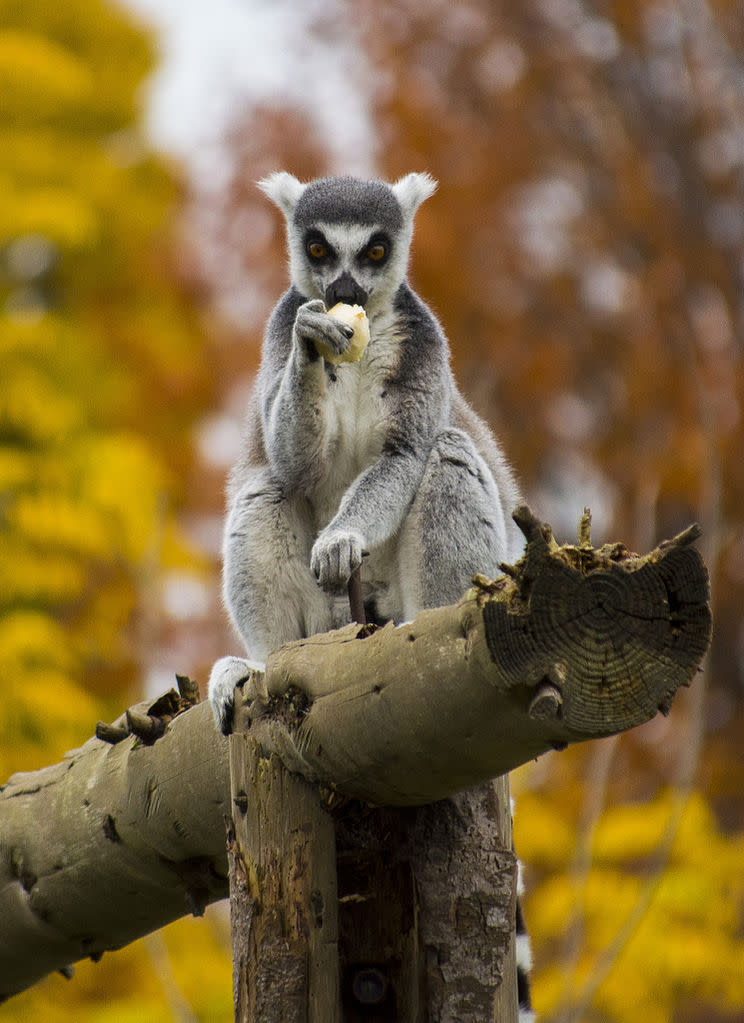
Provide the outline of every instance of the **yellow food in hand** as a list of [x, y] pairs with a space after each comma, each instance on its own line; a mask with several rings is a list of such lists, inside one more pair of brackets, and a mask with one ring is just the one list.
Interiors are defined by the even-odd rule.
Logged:
[[339, 303], [328, 310], [328, 315], [349, 325], [353, 328], [354, 332], [350, 340], [348, 348], [341, 354], [336, 353], [330, 346], [319, 342], [314, 343], [318, 352], [326, 361], [336, 365], [343, 363], [352, 363], [360, 360], [370, 339], [369, 321], [362, 306]]

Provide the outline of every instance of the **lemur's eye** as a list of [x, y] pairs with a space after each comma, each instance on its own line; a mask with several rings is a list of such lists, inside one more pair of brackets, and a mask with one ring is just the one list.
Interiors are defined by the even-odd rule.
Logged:
[[381, 243], [375, 243], [366, 251], [367, 258], [374, 262], [379, 262], [384, 259], [387, 254], [387, 249], [385, 245]]
[[327, 256], [328, 252], [326, 245], [319, 241], [313, 241], [308, 244], [307, 250], [310, 256], [315, 260], [322, 260]]

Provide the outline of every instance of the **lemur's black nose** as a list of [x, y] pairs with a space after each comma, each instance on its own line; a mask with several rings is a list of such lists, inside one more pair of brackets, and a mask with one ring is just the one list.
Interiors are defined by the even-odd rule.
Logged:
[[345, 271], [325, 289], [325, 304], [329, 308], [340, 302], [352, 305], [364, 306], [369, 296], [367, 292], [355, 280], [348, 271]]

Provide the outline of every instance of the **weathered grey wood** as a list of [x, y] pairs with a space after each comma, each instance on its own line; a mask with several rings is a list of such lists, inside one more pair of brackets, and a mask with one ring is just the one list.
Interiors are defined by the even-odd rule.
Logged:
[[224, 816], [229, 810], [228, 742], [212, 728], [208, 706], [198, 706], [172, 720], [162, 738], [149, 747], [132, 735], [115, 745], [94, 738], [67, 754], [63, 762], [43, 770], [14, 775], [0, 792], [0, 998], [21, 991], [45, 975], [86, 957], [97, 958], [188, 913], [201, 914], [207, 904], [227, 895], [227, 867], [224, 838]]
[[417, 809], [417, 835], [414, 870], [420, 895], [420, 937], [426, 952], [429, 1020], [439, 1023], [480, 1023], [484, 1020], [516, 1023], [518, 1016], [516, 967], [513, 947], [516, 900], [517, 865], [512, 846], [508, 778], [503, 777], [433, 805]]
[[[529, 539], [526, 557], [497, 581], [480, 580], [457, 606], [425, 612], [409, 625], [362, 632], [358, 625], [286, 646], [271, 656], [265, 676], [255, 676], [238, 701], [251, 720], [250, 733], [267, 755], [277, 752], [286, 766], [343, 794], [385, 806], [429, 803], [482, 783], [553, 747], [621, 731], [668, 710], [676, 687], [690, 683], [711, 637], [707, 576], [691, 530], [640, 559], [616, 545], [592, 549], [585, 524], [579, 545], [558, 548], [544, 525], [524, 512], [521, 523]], [[227, 865], [224, 847], [224, 816], [230, 812], [226, 741], [215, 732], [209, 706], [200, 705], [172, 719], [158, 707], [165, 730], [140, 721], [152, 744], [130, 736], [114, 746], [94, 739], [53, 767], [13, 777], [0, 792], [0, 995], [9, 995], [87, 955], [97, 957], [225, 894]], [[104, 733], [119, 739], [122, 721]]]
[[[243, 692], [257, 713], [269, 712], [253, 721], [252, 732], [267, 750], [276, 750], [293, 769], [349, 794], [383, 805], [423, 804], [500, 775], [550, 749], [626, 730], [668, 711], [677, 687], [691, 683], [710, 641], [707, 570], [691, 542], [700, 534], [694, 527], [641, 558], [617, 544], [595, 549], [587, 544], [588, 524], [582, 519], [582, 544], [557, 546], [548, 528], [523, 508], [517, 517], [528, 538], [525, 557], [496, 582], [481, 578], [457, 605], [423, 612], [411, 623], [397, 627], [391, 624], [372, 633], [356, 625], [284, 645], [269, 656], [265, 677]], [[282, 708], [303, 702], [307, 712], [287, 718]]]
[[[345, 1023], [362, 1023], [372, 1020], [388, 1023], [480, 1023], [485, 1020], [517, 1023], [517, 990], [512, 931], [514, 927], [516, 863], [511, 847], [511, 827], [508, 811], [508, 780], [504, 778], [434, 804], [415, 808], [366, 808], [354, 803], [343, 808], [337, 823], [339, 886], [339, 934], [344, 1016]], [[371, 997], [362, 1005], [354, 990], [364, 982]]]
[[230, 740], [232, 826], [229, 830], [231, 870], [231, 913], [233, 920], [235, 1023], [340, 1023], [337, 939], [338, 935], [334, 828], [332, 819], [322, 806], [317, 788], [298, 776], [289, 773], [276, 756], [265, 758], [255, 740], [244, 734], [234, 734]]
[[[346, 801], [335, 811], [338, 858], [327, 828], [332, 819], [320, 809], [315, 791], [302, 779], [289, 776], [276, 757], [267, 762], [249, 740], [232, 740], [235, 831], [229, 839], [231, 866], [231, 914], [233, 918], [236, 1020], [240, 1023], [269, 1023], [341, 1019], [336, 999], [340, 971], [343, 1023], [479, 1023], [483, 1020], [516, 1023], [517, 1011], [513, 937], [516, 863], [512, 848], [506, 778], [421, 808], [375, 808]], [[336, 866], [338, 870], [338, 934], [333, 924]]]

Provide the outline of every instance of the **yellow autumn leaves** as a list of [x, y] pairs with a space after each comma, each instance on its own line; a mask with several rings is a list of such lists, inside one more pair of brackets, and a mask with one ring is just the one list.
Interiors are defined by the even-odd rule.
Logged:
[[[167, 226], [178, 188], [165, 165], [145, 150], [135, 123], [143, 79], [152, 64], [148, 37], [117, 7], [98, 0], [68, 0], [60, 5], [37, 0], [0, 0], [0, 685], [0, 783], [14, 770], [41, 767], [91, 735], [97, 718], [110, 719], [141, 694], [148, 652], [139, 632], [144, 592], [156, 589], [163, 569], [198, 571], [201, 563], [181, 537], [174, 516], [189, 459], [187, 439], [195, 414], [206, 402], [208, 376], [193, 304], [173, 269], [177, 264]], [[171, 1020], [170, 990], [181, 990], [200, 1019], [231, 1019], [230, 959], [216, 913], [214, 924], [180, 922], [158, 937], [154, 950], [141, 942], [97, 964], [79, 963], [73, 983], [53, 976], [2, 1007], [8, 1021]], [[165, 971], [171, 977], [168, 991], [160, 981]]]
[[186, 293], [158, 252], [171, 244], [164, 233], [176, 187], [161, 162], [134, 146], [135, 159], [122, 160], [122, 136], [132, 133], [139, 86], [151, 60], [147, 37], [112, 6], [82, 0], [60, 5], [0, 1], [0, 399], [0, 673], [5, 691], [0, 706], [0, 771], [40, 765], [88, 735], [96, 718], [123, 701], [124, 687], [139, 682], [141, 652], [133, 646], [131, 629], [144, 571], [155, 573], [166, 558], [172, 566], [192, 562], [171, 518], [179, 487], [177, 468], [184, 456], [173, 458], [168, 442], [174, 431], [192, 421], [206, 378], [195, 319]]
[[[744, 947], [740, 927], [744, 898], [744, 836], [722, 834], [703, 795], [693, 792], [675, 823], [675, 793], [665, 791], [650, 802], [607, 808], [592, 833], [590, 870], [577, 872], [572, 866], [576, 828], [550, 801], [527, 792], [518, 800], [515, 830], [519, 853], [534, 867], [533, 888], [527, 900], [527, 921], [546, 964], [535, 976], [535, 1002], [541, 1018], [552, 1019], [558, 1005], [577, 1001], [596, 968], [643, 899], [648, 903], [590, 1004], [604, 1018], [615, 1020], [637, 1018], [656, 1023], [668, 1023], [679, 1000], [688, 1004], [712, 1002], [731, 1012], [744, 1002]], [[676, 828], [667, 858], [658, 863], [657, 854], [663, 847], [670, 821]], [[575, 962], [571, 965], [566, 951], [577, 928], [580, 940]]]

